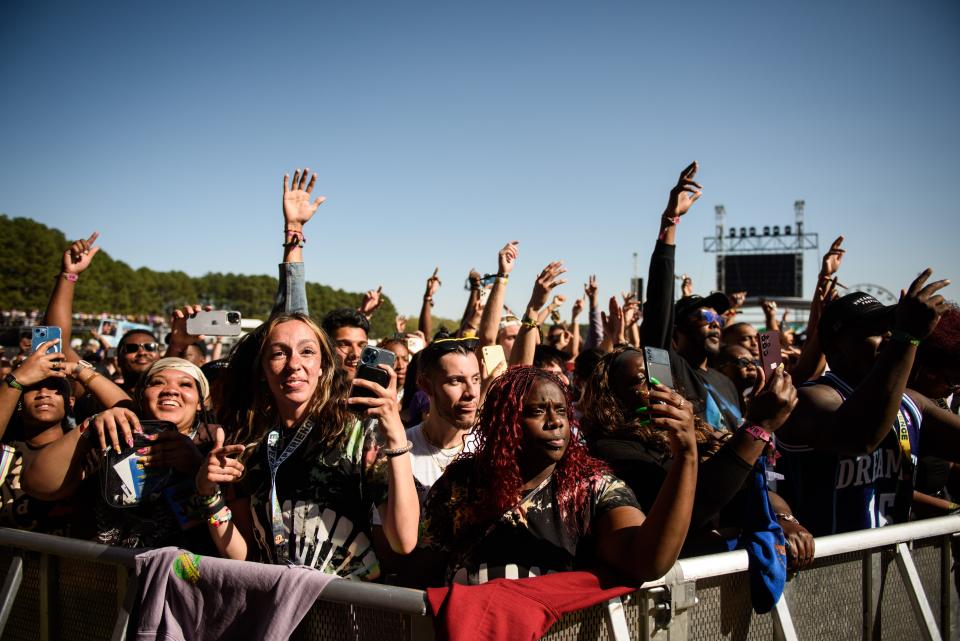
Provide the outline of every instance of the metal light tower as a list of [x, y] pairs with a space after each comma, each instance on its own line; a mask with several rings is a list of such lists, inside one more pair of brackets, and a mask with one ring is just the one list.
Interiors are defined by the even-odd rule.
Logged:
[[[796, 234], [798, 239], [803, 237], [805, 200], [797, 200], [794, 204]], [[803, 292], [803, 252], [800, 251], [795, 254], [795, 292]]]
[[725, 209], [724, 205], [720, 204], [715, 206], [716, 233], [716, 250], [717, 254], [716, 261], [716, 266], [717, 282], [716, 291], [723, 291], [725, 280], [724, 241], [724, 231]]

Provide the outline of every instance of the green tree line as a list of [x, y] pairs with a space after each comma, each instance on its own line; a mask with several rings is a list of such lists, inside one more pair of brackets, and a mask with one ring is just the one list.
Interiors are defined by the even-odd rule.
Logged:
[[[219, 309], [238, 310], [245, 317], [265, 319], [272, 308], [278, 280], [273, 276], [214, 273], [193, 277], [178, 271], [160, 272], [144, 267], [134, 269], [122, 261], [114, 260], [102, 249], [77, 285], [73, 311], [86, 313], [147, 314], [169, 315], [174, 308], [190, 303], [210, 304]], [[28, 218], [12, 218], [0, 213], [0, 277], [4, 286], [0, 290], [0, 309], [45, 309], [55, 278], [59, 271], [62, 255], [71, 243], [61, 231]], [[337, 289], [318, 283], [307, 283], [307, 296], [311, 315], [318, 319], [330, 310], [340, 307], [357, 308], [364, 294]], [[396, 308], [385, 295], [382, 303], [372, 319], [371, 335], [378, 338], [395, 333]]]

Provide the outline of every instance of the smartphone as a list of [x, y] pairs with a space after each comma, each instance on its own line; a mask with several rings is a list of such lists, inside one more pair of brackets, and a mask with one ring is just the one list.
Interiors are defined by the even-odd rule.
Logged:
[[186, 323], [187, 332], [192, 335], [231, 336], [239, 336], [241, 332], [241, 315], [239, 311], [213, 310], [198, 312], [189, 316]]
[[[382, 364], [393, 367], [397, 356], [391, 351], [372, 346], [366, 346], [360, 354], [360, 362], [357, 368], [356, 378], [372, 381], [384, 387], [388, 386], [390, 377], [387, 371], [378, 366]], [[350, 391], [350, 397], [372, 397], [376, 394], [365, 388], [353, 386]], [[348, 404], [348, 409], [358, 413], [365, 410], [366, 406], [355, 404]]]
[[782, 361], [780, 337], [780, 333], [776, 331], [765, 331], [758, 334], [758, 341], [759, 345], [761, 366], [764, 372], [765, 380], [768, 380], [773, 371], [779, 367]]
[[481, 348], [483, 371], [483, 376], [485, 379], [491, 376], [501, 364], [506, 362], [505, 353], [501, 345], [492, 345], [490, 346], [484, 346]]
[[[33, 328], [32, 332], [31, 349], [31, 353], [36, 352], [41, 343], [61, 338], [61, 328], [57, 326], [38, 326]], [[48, 347], [45, 353], [53, 353], [62, 352], [62, 345], [58, 344]]]
[[672, 389], [675, 387], [671, 367], [669, 353], [668, 351], [660, 348], [650, 347], [644, 347], [644, 358], [646, 370], [646, 374], [648, 381], [652, 379], [657, 379], [662, 385]]

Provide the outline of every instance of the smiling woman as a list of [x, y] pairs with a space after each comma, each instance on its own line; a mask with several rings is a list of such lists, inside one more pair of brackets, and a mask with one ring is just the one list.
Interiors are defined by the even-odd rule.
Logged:
[[[385, 366], [391, 378], [387, 388], [358, 378], [353, 386], [366, 388], [371, 396], [350, 398], [350, 404], [365, 407], [361, 414], [348, 413], [348, 377], [338, 366], [331, 343], [322, 329], [303, 313], [280, 313], [238, 343], [226, 371], [226, 395], [221, 413], [230, 432], [230, 445], [226, 445], [223, 430], [196, 480], [198, 491], [208, 499], [209, 531], [221, 554], [229, 558], [304, 565], [352, 579], [372, 580], [379, 576], [380, 568], [370, 534], [371, 508], [378, 507], [387, 539], [395, 552], [408, 553], [416, 543], [419, 509], [396, 392], [396, 373]], [[361, 415], [377, 419], [382, 446], [380, 459], [365, 457], [365, 436]]]

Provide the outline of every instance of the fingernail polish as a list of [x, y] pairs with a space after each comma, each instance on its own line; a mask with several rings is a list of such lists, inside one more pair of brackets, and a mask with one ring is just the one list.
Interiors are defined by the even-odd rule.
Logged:
[[134, 445], [134, 441], [132, 437], [128, 437], [126, 440], [128, 447], [133, 447]]
[[140, 448], [135, 451], [139, 455], [144, 455], [148, 452], [148, 448], [144, 447], [145, 448]]
[[644, 406], [636, 408], [635, 413], [640, 413], [649, 411], [649, 409], [647, 406]]
[[661, 382], [657, 379], [656, 378], [651, 376], [649, 379], [654, 385], [661, 385]]
[[121, 450], [120, 446], [115, 444], [114, 447], [115, 452], [118, 454], [122, 451]]

